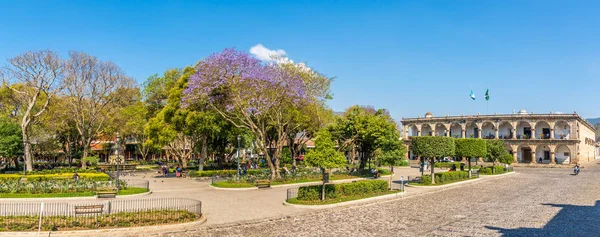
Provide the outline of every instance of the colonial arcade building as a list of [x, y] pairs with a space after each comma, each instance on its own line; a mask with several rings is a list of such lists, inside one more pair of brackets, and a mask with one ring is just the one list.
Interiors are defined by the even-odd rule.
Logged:
[[522, 110], [515, 114], [455, 116], [435, 117], [429, 112], [423, 117], [402, 119], [403, 131], [403, 139], [409, 148], [409, 158], [415, 159], [411, 147], [411, 136], [446, 136], [460, 138], [500, 139], [504, 140], [508, 151], [513, 155], [514, 161], [520, 163], [569, 164], [592, 161], [599, 157], [595, 141], [595, 128], [576, 113], [570, 114], [560, 114], [556, 113], [544, 114], [535, 114]]

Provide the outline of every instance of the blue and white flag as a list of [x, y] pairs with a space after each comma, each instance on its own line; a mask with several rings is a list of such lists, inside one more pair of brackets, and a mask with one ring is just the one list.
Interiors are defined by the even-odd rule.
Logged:
[[471, 89], [470, 96], [472, 100], [475, 100], [476, 99], [475, 95]]

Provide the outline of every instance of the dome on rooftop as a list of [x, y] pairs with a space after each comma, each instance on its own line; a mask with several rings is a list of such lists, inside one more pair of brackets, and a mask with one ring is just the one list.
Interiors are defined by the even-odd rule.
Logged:
[[428, 112], [425, 114], [425, 118], [432, 118], [433, 116], [434, 115], [430, 112]]
[[527, 114], [527, 111], [523, 109], [519, 111], [518, 114], [523, 114], [521, 115], [526, 114]]

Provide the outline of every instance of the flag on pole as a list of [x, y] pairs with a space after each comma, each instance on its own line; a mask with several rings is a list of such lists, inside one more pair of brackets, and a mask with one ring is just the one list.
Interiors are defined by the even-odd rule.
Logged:
[[470, 96], [470, 97], [473, 101], [474, 100], [476, 99], [475, 95], [471, 89]]
[[486, 89], [485, 97], [486, 101], [489, 101], [489, 97], [490, 99], [489, 94], [489, 89]]

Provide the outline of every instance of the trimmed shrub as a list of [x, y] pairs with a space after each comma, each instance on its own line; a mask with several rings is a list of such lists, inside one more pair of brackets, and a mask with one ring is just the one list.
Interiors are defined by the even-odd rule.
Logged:
[[[384, 180], [360, 180], [362, 181], [351, 182], [353, 183], [331, 184], [327, 184], [325, 187], [325, 193], [326, 199], [333, 199], [341, 197], [352, 196], [359, 196], [367, 194], [379, 193], [388, 191], [388, 182]], [[308, 186], [300, 187], [298, 191], [298, 195], [297, 199], [307, 201], [315, 200], [319, 200], [321, 195], [322, 185], [314, 185]]]
[[[505, 172], [505, 167], [500, 165], [496, 165], [498, 166], [492, 166], [481, 168], [479, 171], [480, 174], [490, 175], [495, 174], [500, 174], [508, 172], [506, 170]], [[494, 169], [494, 172], [492, 172], [492, 169]]]
[[457, 168], [461, 168], [460, 167], [461, 162], [436, 162], [434, 165], [434, 167], [439, 168], [451, 168], [453, 164], [456, 165]]
[[[468, 179], [468, 171], [456, 171], [452, 172], [448, 172], [436, 173], [435, 174], [436, 183], [439, 184], [447, 183], [464, 180]], [[423, 175], [421, 178], [421, 184], [428, 185], [432, 184], [431, 183], [431, 176], [429, 175]]]

